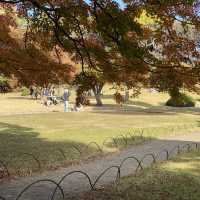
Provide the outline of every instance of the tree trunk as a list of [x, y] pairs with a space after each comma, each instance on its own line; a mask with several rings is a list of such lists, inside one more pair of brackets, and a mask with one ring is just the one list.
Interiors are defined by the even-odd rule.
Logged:
[[98, 106], [102, 106], [103, 105], [101, 97], [101, 94], [97, 93], [99, 94], [95, 94], [96, 104]]
[[125, 102], [128, 102], [129, 100], [130, 94], [129, 96], [129, 91], [126, 87], [125, 90], [125, 98], [124, 96]]
[[175, 98], [180, 96], [181, 92], [180, 94], [180, 91], [178, 87], [176, 87], [172, 88], [169, 92], [169, 94], [172, 98], [175, 97]]
[[96, 105], [98, 106], [102, 106], [103, 105], [101, 97], [101, 93], [103, 86], [103, 84], [97, 84], [99, 85], [95, 85], [92, 90], [93, 90], [94, 95], [96, 100]]

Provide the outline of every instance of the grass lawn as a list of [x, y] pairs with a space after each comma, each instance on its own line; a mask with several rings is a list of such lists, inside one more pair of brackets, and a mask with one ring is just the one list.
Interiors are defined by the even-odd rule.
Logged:
[[105, 189], [102, 189], [96, 192], [92, 192], [88, 194], [83, 195], [82, 198], [76, 197], [79, 199], [86, 200], [135, 200], [133, 199], [142, 200], [200, 200], [200, 152], [193, 152], [191, 153], [182, 154], [174, 158], [170, 161], [154, 165], [153, 168], [147, 168], [139, 175], [122, 178], [118, 186], [116, 187], [110, 186], [106, 186]]
[[[103, 99], [105, 106], [98, 108], [94, 106], [86, 108], [86, 111], [78, 113], [72, 112], [68, 113], [58, 112], [39, 113], [40, 114], [24, 114], [16, 115], [20, 110], [20, 106], [23, 110], [28, 104], [27, 111], [33, 113], [28, 108], [42, 112], [44, 108], [32, 100], [25, 98], [17, 97], [15, 93], [13, 98], [11, 98], [12, 94], [5, 96], [1, 96], [3, 102], [11, 105], [17, 110], [10, 110], [12, 115], [6, 116], [2, 114], [7, 112], [8, 107], [2, 107], [0, 118], [0, 159], [7, 162], [10, 170], [15, 173], [17, 169], [19, 175], [24, 175], [31, 174], [37, 167], [37, 163], [24, 153], [30, 153], [36, 155], [41, 162], [43, 169], [49, 169], [68, 164], [75, 160], [76, 161], [94, 154], [99, 154], [98, 148], [94, 144], [87, 146], [88, 142], [95, 142], [103, 148], [103, 153], [116, 151], [126, 146], [122, 137], [120, 138], [117, 136], [122, 135], [128, 137], [129, 145], [133, 145], [143, 142], [140, 137], [142, 130], [145, 137], [158, 138], [174, 134], [192, 131], [198, 131], [200, 108], [170, 108], [161, 106], [168, 97], [166, 94], [143, 92], [139, 98], [130, 100], [129, 104], [121, 108], [115, 105], [111, 95], [111, 91], [107, 88], [104, 92], [104, 97]], [[102, 145], [107, 138], [117, 138], [118, 148], [107, 141], [105, 145]], [[128, 133], [135, 134], [135, 140], [130, 139]], [[74, 146], [78, 147], [84, 153], [80, 155], [78, 150]]]

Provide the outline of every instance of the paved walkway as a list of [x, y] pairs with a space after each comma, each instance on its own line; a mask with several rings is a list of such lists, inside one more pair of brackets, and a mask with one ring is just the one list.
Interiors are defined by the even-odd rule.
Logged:
[[[140, 159], [147, 153], [153, 153], [157, 154], [164, 149], [171, 150], [176, 146], [194, 142], [200, 142], [200, 133], [193, 133], [187, 135], [172, 137], [171, 138], [147, 142], [143, 145], [134, 147], [116, 154], [112, 155], [106, 157], [87, 164], [83, 164], [78, 166], [73, 166], [65, 168], [55, 171], [48, 172], [37, 177], [20, 178], [17, 180], [4, 183], [0, 185], [0, 196], [6, 197], [6, 200], [14, 200], [23, 188], [34, 181], [42, 179], [50, 179], [58, 182], [64, 175], [72, 171], [76, 170], [80, 170], [87, 173], [91, 177], [92, 182], [107, 168], [111, 166], [115, 166], [120, 164], [123, 159], [130, 156], [135, 156]], [[64, 191], [66, 195], [90, 190], [88, 182], [84, 176], [79, 174], [75, 174], [68, 177], [61, 184]], [[23, 200], [47, 200], [52, 194], [53, 189], [56, 186], [52, 184], [39, 183], [41, 184], [36, 185], [29, 190], [18, 199]], [[96, 187], [112, 182], [116, 176], [116, 169], [113, 168], [100, 179]], [[137, 166], [136, 162], [132, 160], [128, 160], [122, 169], [122, 176], [129, 175], [133, 173]], [[143, 166], [149, 166], [152, 160], [152, 157], [147, 157], [144, 161]], [[166, 154], [162, 153], [158, 158], [160, 161], [166, 159]], [[61, 199], [59, 192], [54, 199]]]

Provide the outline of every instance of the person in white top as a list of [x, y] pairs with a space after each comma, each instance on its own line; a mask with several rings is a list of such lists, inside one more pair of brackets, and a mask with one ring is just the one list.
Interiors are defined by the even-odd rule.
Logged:
[[69, 103], [69, 98], [70, 94], [68, 89], [65, 89], [64, 92], [63, 96], [64, 102], [64, 112], [68, 112], [69, 108], [69, 104], [68, 101]]

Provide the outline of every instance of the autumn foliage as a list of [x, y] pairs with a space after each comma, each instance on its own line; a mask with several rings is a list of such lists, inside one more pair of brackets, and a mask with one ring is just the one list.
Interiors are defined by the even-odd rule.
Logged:
[[[27, 48], [23, 48], [22, 45], [10, 36], [10, 26], [14, 26], [12, 16], [7, 15], [7, 19], [0, 18], [3, 21], [9, 21], [1, 34], [2, 40], [8, 39], [11, 46], [16, 46], [11, 50], [21, 49], [15, 53], [2, 48], [0, 58], [2, 63], [6, 63], [6, 57], [12, 58], [16, 63], [16, 65], [8, 64], [12, 68], [18, 66], [19, 61], [24, 61], [19, 65], [23, 66], [23, 70], [19, 67], [11, 70], [23, 74], [24, 78], [29, 77], [34, 71], [39, 69], [42, 81], [46, 79], [56, 82], [63, 78], [64, 72], [66, 73], [66, 80], [70, 68], [60, 64], [56, 64], [55, 60], [48, 54], [57, 48], [68, 54], [74, 63], [80, 63], [83, 74], [91, 70], [101, 74], [105, 81], [125, 84], [129, 88], [138, 88], [142, 85], [146, 87], [154, 87], [161, 91], [170, 91], [176, 88], [184, 88], [194, 91], [198, 91], [197, 86], [199, 82], [199, 58], [198, 37], [191, 33], [199, 33], [199, 6], [200, 2], [196, 0], [163, 0], [124, 0], [125, 8], [121, 8], [115, 1], [109, 0], [93, 0], [89, 3], [81, 0], [65, 0], [61, 1], [49, 0], [0, 0], [6, 8], [17, 6], [17, 15], [27, 20], [27, 29], [24, 38], [28, 44]], [[144, 13], [148, 17], [152, 19], [150, 24], [141, 22], [140, 18]], [[176, 25], [179, 22], [179, 30]]]
[[11, 7], [2, 8], [5, 12], [0, 15], [1, 26], [0, 27], [0, 72], [8, 76], [15, 75], [22, 84], [27, 85], [36, 84], [42, 86], [46, 86], [51, 83], [64, 83], [68, 82], [73, 78], [75, 70], [71, 64], [62, 64], [58, 57], [61, 56], [52, 51], [47, 51], [40, 49], [33, 43], [25, 43], [25, 38], [26, 30], [18, 27], [16, 21], [16, 15], [15, 8]]

